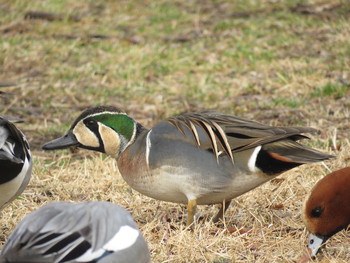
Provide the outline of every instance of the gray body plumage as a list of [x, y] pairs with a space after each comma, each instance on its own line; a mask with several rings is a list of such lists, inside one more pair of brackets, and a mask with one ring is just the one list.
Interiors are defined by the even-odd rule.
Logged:
[[[200, 112], [176, 116], [159, 123], [150, 130], [145, 129], [137, 137], [134, 143], [127, 148], [118, 160], [118, 166], [124, 179], [135, 189], [142, 193], [155, 199], [186, 204], [191, 199], [197, 200], [197, 204], [213, 204], [220, 203], [224, 200], [230, 200], [260, 185], [287, 170], [304, 163], [321, 161], [332, 157], [310, 148], [297, 142], [298, 139], [308, 138], [300, 133], [313, 132], [317, 130], [306, 127], [273, 127], [249, 120], [216, 112]], [[134, 170], [135, 165], [125, 164], [124, 160], [141, 154], [146, 155], [145, 160], [147, 168]], [[278, 163], [279, 167], [272, 162], [276, 159], [268, 155], [270, 159], [258, 166], [260, 154], [265, 151], [274, 153], [282, 159], [287, 161]], [[153, 189], [150, 185], [157, 185], [157, 192]], [[256, 149], [256, 157], [252, 155]]]
[[30, 263], [49, 262], [53, 263], [78, 262], [119, 263], [147, 263], [151, 261], [147, 244], [132, 218], [130, 214], [122, 208], [114, 204], [106, 202], [92, 202], [77, 204], [65, 202], [55, 202], [44, 206], [23, 219], [10, 236], [1, 253], [2, 262], [15, 262]]
[[32, 165], [32, 160], [28, 142], [22, 132], [11, 122], [0, 116], [0, 167], [1, 171], [0, 180], [0, 209], [13, 200], [24, 191], [25, 187], [27, 186], [31, 177]]
[[[225, 203], [222, 207], [228, 207], [230, 200], [245, 193], [282, 173], [302, 164], [326, 160], [333, 157], [299, 143], [300, 139], [309, 138], [302, 134], [317, 131], [307, 127], [274, 127], [231, 115], [215, 112], [205, 111], [184, 114], [172, 117], [160, 122], [150, 130], [142, 126], [119, 109], [112, 106], [100, 106], [87, 109], [75, 120], [70, 129], [65, 135], [45, 144], [43, 148], [47, 150], [60, 149], [75, 146], [105, 153], [117, 159], [119, 171], [127, 183], [134, 189], [147, 196], [160, 200], [186, 204], [189, 210], [187, 225], [192, 223], [197, 205]], [[221, 219], [226, 209], [222, 208], [213, 220]]]

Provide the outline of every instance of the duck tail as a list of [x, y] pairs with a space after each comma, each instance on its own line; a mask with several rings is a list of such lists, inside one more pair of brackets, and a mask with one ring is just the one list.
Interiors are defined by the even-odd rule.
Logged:
[[257, 157], [256, 166], [266, 174], [277, 174], [298, 166], [303, 164], [324, 161], [335, 157], [321, 152], [290, 139], [273, 142], [273, 143], [264, 144]]

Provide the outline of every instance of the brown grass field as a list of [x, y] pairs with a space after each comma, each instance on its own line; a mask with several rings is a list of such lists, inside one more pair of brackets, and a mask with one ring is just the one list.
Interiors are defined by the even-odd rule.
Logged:
[[[64, 0], [24, 1], [0, 0], [0, 82], [13, 82], [14, 86], [1, 89], [0, 113], [14, 115], [26, 121], [17, 125], [26, 135], [31, 145], [34, 162], [32, 180], [22, 195], [0, 212], [0, 247], [4, 244], [17, 223], [28, 213], [51, 201], [70, 201], [106, 200], [121, 205], [130, 211], [148, 242], [153, 262], [299, 262], [305, 249], [307, 233], [301, 219], [301, 210], [305, 197], [316, 182], [331, 171], [350, 165], [350, 1], [288, 1], [282, 0], [242, 1], [199, 0], [151, 1], [122, 0], [108, 1], [82, 1]], [[64, 133], [81, 110], [89, 105], [111, 104], [119, 107], [149, 128], [163, 118], [179, 113], [204, 109], [212, 109], [256, 120], [266, 124], [311, 126], [319, 129], [321, 133], [311, 135], [311, 139], [305, 143], [338, 157], [327, 162], [301, 166], [234, 200], [222, 224], [213, 224], [210, 220], [217, 210], [217, 206], [200, 206], [199, 221], [191, 232], [184, 226], [186, 211], [184, 206], [150, 199], [132, 190], [119, 175], [115, 160], [100, 154], [83, 150], [48, 152], [41, 151], [42, 144]], [[313, 262], [350, 262], [350, 231], [342, 231], [329, 240], [325, 250]]]

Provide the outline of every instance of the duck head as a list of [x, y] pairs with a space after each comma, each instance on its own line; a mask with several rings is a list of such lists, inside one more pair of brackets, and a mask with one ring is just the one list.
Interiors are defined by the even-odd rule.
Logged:
[[310, 233], [309, 238], [308, 246], [311, 250], [311, 256], [315, 257], [320, 247], [332, 236], [341, 230], [347, 227], [350, 223], [350, 167], [348, 167], [334, 172], [321, 179], [314, 187], [304, 206], [303, 213], [303, 220]]
[[137, 129], [140, 125], [118, 108], [111, 106], [100, 106], [88, 108], [83, 112], [74, 122], [68, 132], [64, 135], [43, 145], [43, 150], [50, 150], [63, 149], [74, 146], [100, 152], [105, 153], [113, 157], [118, 157], [125, 149], [128, 145], [134, 141]]

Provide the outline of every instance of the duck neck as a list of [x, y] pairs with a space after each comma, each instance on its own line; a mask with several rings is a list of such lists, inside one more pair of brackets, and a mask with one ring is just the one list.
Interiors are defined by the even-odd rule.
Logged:
[[134, 143], [139, 136], [144, 133], [148, 131], [148, 129], [141, 124], [137, 122], [135, 122], [135, 124], [133, 134], [128, 142], [121, 147], [120, 151], [121, 153], [125, 151], [124, 150]]

